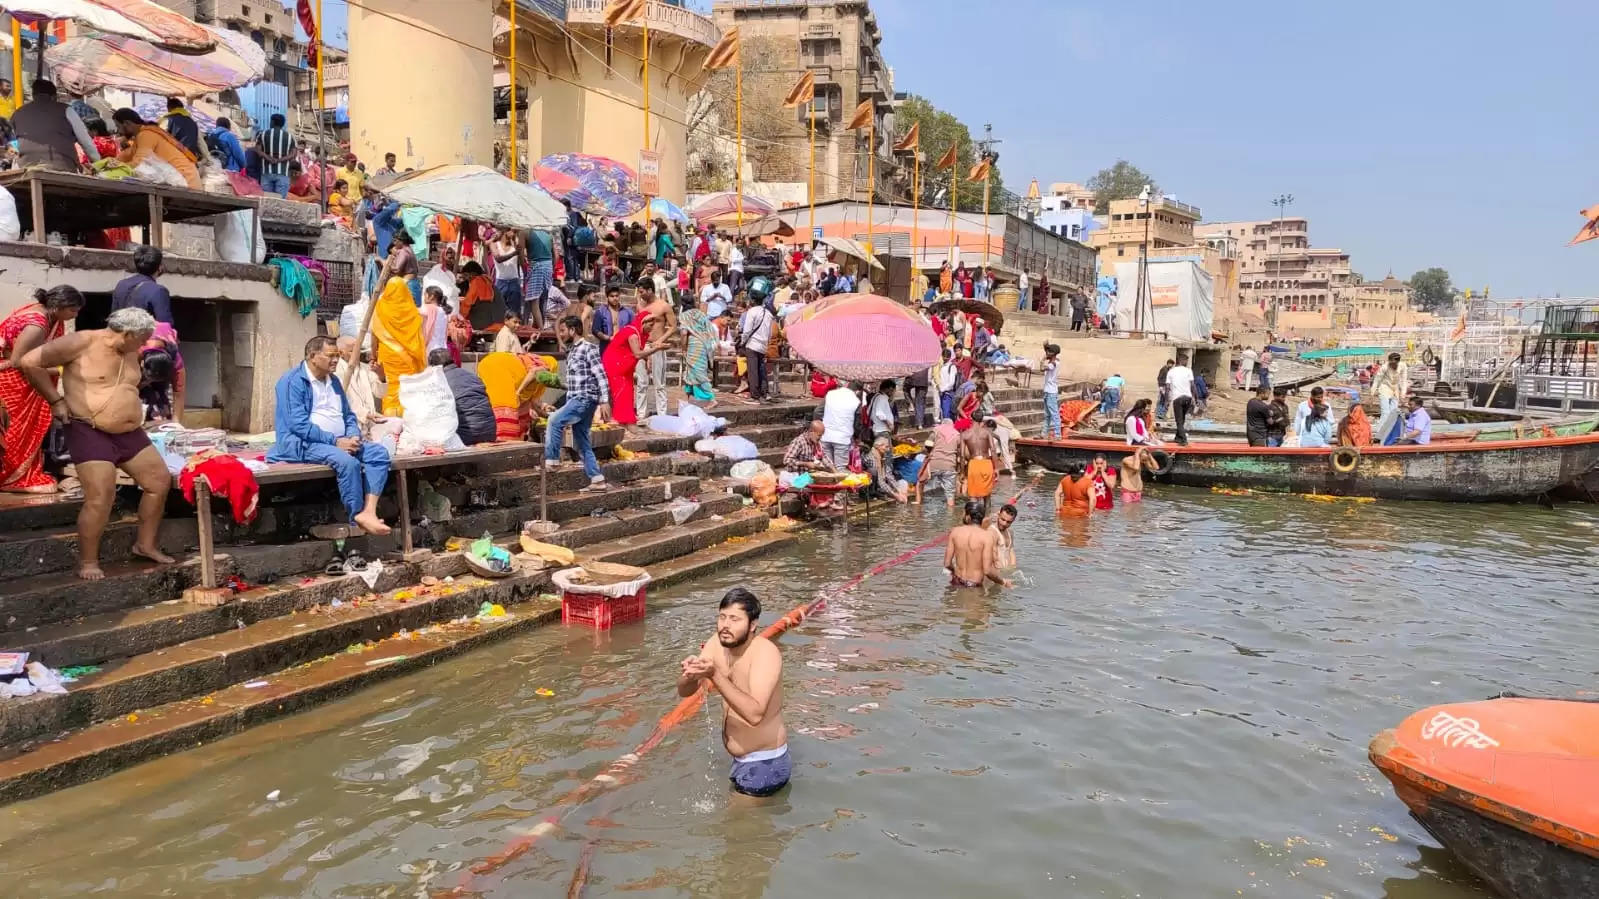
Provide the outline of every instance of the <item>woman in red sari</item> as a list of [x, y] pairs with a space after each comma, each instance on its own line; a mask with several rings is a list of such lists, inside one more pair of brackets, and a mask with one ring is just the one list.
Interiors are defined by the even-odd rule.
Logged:
[[48, 341], [63, 336], [65, 324], [77, 316], [84, 303], [81, 293], [71, 286], [60, 285], [47, 290], [35, 291], [34, 302], [21, 307], [0, 322], [0, 362], [0, 420], [0, 430], [3, 434], [3, 452], [0, 456], [0, 492], [46, 493], [55, 491], [55, 481], [43, 469], [42, 449], [51, 422], [51, 409], [45, 398], [35, 391], [12, 362]]
[[646, 314], [618, 330], [602, 354], [602, 364], [609, 383], [611, 417], [614, 422], [621, 425], [637, 424], [637, 419], [634, 404], [634, 373], [638, 361], [649, 356], [660, 347], [645, 340], [645, 328], [652, 318]]

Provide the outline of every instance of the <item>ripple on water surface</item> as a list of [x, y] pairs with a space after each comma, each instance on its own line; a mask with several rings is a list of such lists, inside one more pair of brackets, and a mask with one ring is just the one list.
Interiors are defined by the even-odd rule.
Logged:
[[[1399, 899], [1478, 899], [1486, 894], [1410, 820], [1365, 756], [1370, 736], [1421, 706], [1498, 692], [1567, 693], [1591, 685], [1594, 576], [1587, 561], [1596, 517], [1588, 509], [1332, 503], [1157, 489], [1146, 502], [1087, 522], [1057, 522], [1045, 507], [1025, 506], [1017, 531], [1021, 586], [1006, 592], [947, 591], [936, 550], [869, 580], [784, 640], [786, 713], [796, 765], [795, 788], [757, 809], [729, 802], [716, 699], [641, 764], [638, 779], [580, 809], [561, 833], [476, 885], [495, 896], [563, 895], [585, 842], [597, 847], [586, 896], [1360, 896]], [[652, 617], [606, 637], [549, 627], [208, 746], [7, 810], [0, 822], [0, 870], [19, 895], [410, 896], [459, 884], [463, 867], [492, 854], [561, 796], [638, 743], [673, 702], [676, 664], [710, 634], [715, 598], [734, 583], [753, 587], [775, 617], [818, 590], [935, 535], [950, 524], [942, 505], [876, 517], [869, 528], [806, 536], [797, 548], [652, 597]]]

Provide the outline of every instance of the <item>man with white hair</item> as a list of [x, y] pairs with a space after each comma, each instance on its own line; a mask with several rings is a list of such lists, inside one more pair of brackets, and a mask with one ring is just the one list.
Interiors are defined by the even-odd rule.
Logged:
[[[79, 577], [89, 581], [105, 577], [98, 561], [100, 539], [114, 503], [117, 469], [126, 472], [142, 491], [138, 512], [138, 528], [131, 554], [163, 565], [174, 561], [158, 549], [157, 536], [172, 477], [143, 429], [144, 411], [138, 391], [142, 373], [139, 355], [144, 344], [153, 335], [157, 320], [144, 308], [130, 307], [111, 312], [105, 329], [79, 331], [48, 342], [24, 355], [16, 364], [26, 378], [49, 402], [55, 419], [65, 427], [67, 447], [85, 494], [77, 523], [80, 552]], [[61, 388], [57, 391], [50, 373], [61, 368]]]

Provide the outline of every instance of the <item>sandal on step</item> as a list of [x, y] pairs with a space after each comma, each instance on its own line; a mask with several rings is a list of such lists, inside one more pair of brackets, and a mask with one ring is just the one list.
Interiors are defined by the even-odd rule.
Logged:
[[335, 558], [324, 567], [324, 574], [331, 577], [336, 577], [343, 576], [346, 572], [344, 561], [338, 558]]
[[368, 567], [368, 563], [360, 553], [352, 551], [346, 557], [343, 563], [342, 568], [343, 572], [348, 573], [357, 573], [365, 571]]

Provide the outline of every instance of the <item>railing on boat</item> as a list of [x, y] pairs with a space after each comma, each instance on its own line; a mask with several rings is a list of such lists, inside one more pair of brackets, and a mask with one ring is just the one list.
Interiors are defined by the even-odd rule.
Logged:
[[1517, 383], [1517, 399], [1519, 408], [1554, 409], [1565, 411], [1599, 409], [1599, 377], [1523, 372]]

